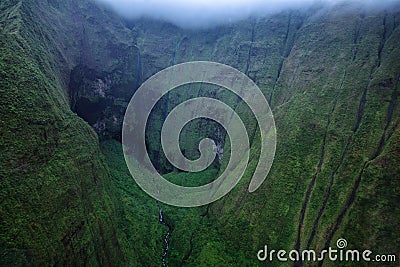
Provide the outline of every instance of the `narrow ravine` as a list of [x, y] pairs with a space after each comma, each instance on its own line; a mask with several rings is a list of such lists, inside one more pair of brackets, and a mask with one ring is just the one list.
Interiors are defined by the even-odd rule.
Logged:
[[[381, 153], [385, 144], [386, 137], [386, 133], [392, 120], [393, 111], [396, 103], [397, 95], [397, 91], [399, 75], [398, 74], [397, 78], [392, 96], [391, 102], [388, 108], [386, 120], [386, 124], [379, 144], [376, 151], [368, 160], [364, 162], [360, 172], [357, 178], [354, 183], [351, 193], [347, 199], [346, 203], [338, 217], [334, 223], [331, 231], [325, 244], [325, 249], [329, 246], [344, 217], [349, 209], [355, 201], [356, 196], [363, 174], [365, 170], [370, 164], [373, 160], [377, 158]], [[388, 38], [387, 33], [386, 24], [386, 20], [387, 16], [385, 15], [383, 22], [383, 32], [381, 36], [381, 41], [378, 50], [377, 62], [375, 66], [371, 71], [366, 87], [361, 98], [357, 116], [357, 120], [353, 132], [350, 136], [346, 145], [345, 151], [347, 152], [348, 146], [360, 125], [365, 105], [367, 92], [374, 73], [380, 68], [381, 64], [381, 54]], [[326, 206], [327, 200], [325, 202], [325, 198], [329, 198], [330, 190], [333, 184], [333, 177], [331, 176], [331, 182], [325, 197], [324, 202], [319, 212], [321, 216]], [[322, 266], [323, 262], [322, 260], [317, 266]], [[346, 155], [342, 155], [343, 158]], [[314, 236], [310, 236], [310, 240], [311, 238]], [[318, 222], [315, 223], [318, 225]], [[314, 233], [315, 236], [315, 230]]]
[[[331, 109], [328, 115], [325, 128], [321, 147], [320, 158], [317, 167], [317, 169], [312, 178], [309, 184], [307, 189], [306, 196], [303, 203], [300, 215], [298, 227], [297, 237], [295, 245], [295, 250], [300, 250], [301, 234], [304, 222], [305, 212], [309, 203], [310, 196], [313, 189], [315, 185], [315, 182], [321, 171], [325, 156], [325, 149], [328, 131], [331, 123], [331, 119], [334, 112], [336, 108], [339, 96], [342, 91], [347, 75], [347, 69], [346, 67], [336, 95]], [[301, 266], [301, 263], [296, 264]]]
[[[351, 193], [347, 199], [346, 203], [334, 224], [331, 231], [325, 244], [325, 248], [329, 247], [332, 241], [332, 240], [343, 220], [348, 211], [354, 202], [356, 198], [358, 189], [362, 179], [365, 170], [382, 152], [383, 148], [387, 142], [386, 140], [387, 130], [392, 122], [393, 112], [396, 106], [398, 90], [398, 84], [400, 77], [400, 73], [397, 77], [396, 83], [394, 87], [390, 104], [388, 108], [386, 119], [386, 124], [384, 130], [382, 134], [381, 141], [375, 153], [368, 160], [364, 162], [363, 167], [362, 167], [358, 177], [354, 183]], [[318, 266], [322, 266], [323, 262], [322, 260]]]
[[[171, 66], [174, 66], [177, 62], [177, 55], [180, 48], [181, 43], [185, 38], [181, 39], [183, 40], [178, 41], [176, 45], [175, 46], [172, 56]], [[169, 93], [168, 91], [165, 95], [165, 100], [166, 98], [165, 104], [163, 118], [165, 120], [168, 114], [169, 106]]]
[[[357, 114], [356, 122], [352, 132], [348, 138], [345, 146], [343, 150], [338, 164], [333, 171], [330, 177], [329, 183], [324, 196], [322, 204], [314, 221], [310, 236], [308, 240], [306, 245], [306, 249], [309, 249], [314, 238], [317, 230], [320, 219], [326, 207], [331, 191], [334, 181], [335, 176], [341, 167], [346, 156], [350, 145], [352, 142], [354, 134], [357, 132], [360, 125], [364, 109], [366, 98], [367, 91], [369, 87], [371, 80], [372, 73], [368, 79], [366, 86], [361, 97]], [[317, 170], [312, 179], [310, 183], [306, 194], [306, 198], [302, 208], [299, 223], [297, 239], [295, 249], [300, 249], [301, 231], [304, 223], [304, 219], [305, 213], [307, 207], [311, 192], [315, 184], [315, 181], [321, 170], [323, 162], [323, 153], [325, 153], [326, 134], [324, 135], [321, 157], [322, 163], [320, 160]], [[337, 104], [339, 94], [343, 89], [344, 83], [346, 78], [348, 65], [346, 69], [336, 97], [334, 105], [327, 122], [327, 127], [329, 127], [331, 117], [335, 108]], [[355, 46], [353, 51], [352, 62], [354, 62], [356, 58], [358, 49], [360, 30], [360, 23], [355, 32], [353, 42]], [[296, 265], [300, 266], [303, 264], [300, 262]], [[327, 133], [328, 128], [326, 128], [325, 134]]]
[[[185, 264], [190, 257], [192, 255], [194, 242], [193, 241], [195, 234], [197, 231], [197, 229], [194, 229], [190, 237], [189, 242], [189, 249], [187, 253], [183, 258], [181, 264], [178, 266], [182, 266], [185, 265]], [[209, 212], [210, 204], [208, 204], [204, 213], [200, 214], [201, 219], [200, 220], [198, 228], [200, 228], [203, 223], [204, 218], [209, 216]]]
[[394, 111], [396, 106], [398, 95], [398, 86], [400, 77], [400, 73], [396, 78], [396, 82], [394, 88], [391, 98], [391, 101], [388, 110], [386, 118], [386, 124], [384, 128], [384, 131], [381, 138], [380, 143], [376, 152], [372, 159], [374, 159], [380, 155], [387, 141], [390, 137], [387, 133], [388, 130], [392, 121]]
[[142, 82], [142, 77], [143, 75], [142, 70], [141, 53], [139, 49], [140, 48], [136, 48], [138, 49], [137, 61], [136, 72], [137, 82], [136, 86], [138, 89], [141, 84]]
[[[251, 56], [255, 39], [255, 33], [256, 21], [252, 21], [251, 27], [250, 44], [249, 49], [247, 55], [246, 62], [246, 66], [244, 71], [244, 75], [249, 76], [249, 74], [251, 63]], [[237, 109], [237, 108], [241, 102], [242, 101], [240, 97], [237, 97], [233, 107], [233, 111], [236, 111]], [[230, 117], [229, 122], [231, 121], [235, 112], [233, 112]], [[252, 80], [255, 82], [256, 82], [254, 79]]]
[[272, 107], [272, 101], [276, 86], [277, 85], [282, 73], [284, 63], [291, 53], [292, 52], [297, 33], [303, 25], [304, 21], [304, 19], [300, 19], [302, 20], [296, 25], [296, 30], [291, 34], [293, 35], [290, 42], [289, 39], [291, 33], [290, 28], [292, 25], [292, 13], [289, 14], [289, 15], [287, 27], [285, 37], [283, 42], [282, 45], [280, 53], [281, 55], [281, 60], [278, 68], [277, 75], [274, 81], [271, 92], [269, 96], [268, 102], [271, 107]]
[[[363, 173], [365, 169], [369, 164], [368, 162], [365, 162], [354, 185], [353, 189], [348, 200], [347, 200], [344, 208], [337, 219], [334, 225], [333, 229], [329, 235], [327, 240], [325, 244], [325, 248], [327, 248], [330, 244], [332, 240], [334, 235], [339, 227], [347, 211], [355, 199], [356, 192], [359, 186], [361, 179]], [[324, 259], [322, 259], [318, 264], [319, 267], [323, 266]]]
[[245, 73], [248, 77], [249, 73], [251, 59], [251, 55], [253, 48], [254, 43], [255, 29], [256, 22], [252, 22], [251, 37], [250, 47], [249, 48], [247, 57], [246, 62], [246, 66]]
[[382, 54], [383, 49], [387, 38], [387, 16], [388, 16], [386, 12], [385, 15], [383, 19], [383, 31], [381, 39], [383, 39], [382, 40], [378, 49], [378, 63], [377, 67], [379, 68], [381, 64]]
[[[169, 91], [162, 97], [165, 98], [164, 108], [162, 112], [162, 121], [164, 122], [166, 119], [168, 115], [169, 109], [170, 93]], [[177, 60], [177, 55], [180, 48], [181, 42], [186, 38], [182, 38], [184, 39], [179, 40], [176, 44], [173, 51], [171, 63], [171, 67], [175, 65]], [[158, 162], [161, 163], [162, 154], [163, 149], [161, 144], [160, 142], [157, 159]]]
[[[76, 28], [79, 29], [79, 37], [80, 35], [79, 45], [81, 46], [80, 53], [80, 62], [78, 62], [82, 65], [90, 65], [91, 59], [89, 51], [91, 50], [89, 43], [88, 36], [87, 36], [84, 22], [85, 20], [84, 15], [80, 12], [78, 11], [73, 14], [73, 20]], [[72, 2], [74, 6], [79, 6], [79, 1], [75, 0]]]
[[343, 151], [338, 164], [334, 170], [331, 174], [328, 186], [326, 191], [324, 197], [322, 204], [318, 212], [317, 218], [315, 219], [310, 237], [307, 243], [307, 249], [309, 248], [312, 242], [314, 237], [321, 217], [325, 209], [330, 196], [331, 190], [334, 183], [335, 177], [342, 165], [346, 156], [351, 143], [355, 134], [358, 130], [360, 125], [364, 110], [366, 99], [366, 94], [372, 77], [369, 77], [366, 88], [364, 91], [360, 101], [357, 117], [356, 123], [352, 133], [350, 135]]

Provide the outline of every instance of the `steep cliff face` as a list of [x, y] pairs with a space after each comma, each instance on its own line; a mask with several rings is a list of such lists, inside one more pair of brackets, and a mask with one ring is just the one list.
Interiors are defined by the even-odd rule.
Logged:
[[204, 30], [183, 30], [167, 23], [145, 20], [126, 23], [89, 1], [6, 1], [0, 3], [1, 56], [0, 64], [1, 86], [1, 203], [0, 236], [1, 262], [7, 264], [19, 260], [20, 265], [31, 262], [41, 265], [116, 265], [124, 263], [142, 266], [156, 266], [161, 264], [166, 229], [159, 222], [159, 211], [155, 202], [135, 185], [126, 168], [118, 142], [110, 141], [101, 144], [102, 157], [97, 140], [120, 139], [120, 127], [129, 98], [142, 82], [163, 68], [186, 61], [207, 60], [228, 64], [244, 72], [257, 83], [273, 108], [278, 134], [277, 153], [273, 167], [266, 181], [258, 191], [249, 195], [247, 188], [259, 154], [260, 138], [255, 121], [248, 108], [223, 89], [200, 85], [178, 88], [163, 99], [155, 109], [147, 136], [150, 155], [160, 171], [168, 173], [167, 178], [178, 184], [206, 183], [215, 178], [229, 160], [229, 146], [219, 128], [208, 121], [197, 121], [187, 127], [181, 136], [184, 155], [196, 157], [198, 141], [207, 136], [218, 140], [226, 155], [208, 171], [194, 176], [176, 172], [166, 161], [160, 149], [159, 136], [162, 119], [178, 103], [195, 96], [210, 96], [222, 100], [237, 110], [245, 121], [252, 142], [251, 161], [242, 180], [232, 192], [216, 203], [196, 209], [181, 209], [163, 206], [164, 216], [173, 229], [166, 261], [169, 265], [258, 266], [257, 251], [265, 245], [275, 249], [312, 248], [321, 249], [335, 243], [338, 237], [346, 238], [352, 248], [369, 249], [382, 254], [398, 254], [400, 241], [399, 183], [399, 112], [400, 46], [399, 13], [395, 10], [365, 14], [350, 6], [340, 6], [327, 10], [315, 7], [307, 11], [288, 11], [261, 19], [249, 19], [235, 24]]
[[[120, 230], [121, 226], [119, 201], [98, 146], [96, 133], [91, 127], [70, 110], [67, 92], [70, 68], [84, 60], [84, 48], [79, 44], [82, 40], [76, 38], [82, 25], [70, 16], [91, 16], [85, 10], [81, 1], [72, 2], [60, 1], [2, 1], [0, 5], [1, 9], [0, 83], [1, 97], [1, 157], [0, 254], [1, 265], [110, 265], [129, 261], [128, 253], [124, 252], [126, 238]], [[93, 56], [93, 68], [97, 65], [107, 66], [109, 58], [104, 54]], [[103, 44], [100, 34], [93, 41]], [[93, 27], [86, 27], [87, 31], [96, 31]], [[94, 53], [95, 49], [89, 49], [90, 53]]]
[[[254, 170], [260, 144], [257, 137], [253, 140], [252, 161], [244, 178], [236, 189], [220, 201], [197, 211], [197, 215], [169, 208], [165, 209], [175, 223], [175, 229], [171, 238], [169, 264], [174, 265], [184, 263], [190, 265], [206, 264], [227, 265], [258, 264], [255, 252], [266, 244], [273, 248], [296, 249], [315, 248], [319, 250], [334, 244], [339, 237], [346, 237], [353, 248], [367, 248], [385, 253], [397, 253], [399, 248], [393, 240], [398, 240], [398, 192], [398, 166], [392, 162], [398, 159], [398, 128], [399, 112], [398, 89], [400, 66], [396, 60], [399, 56], [399, 13], [394, 11], [364, 13], [351, 6], [344, 5], [328, 10], [315, 9], [304, 12], [286, 12], [264, 19], [243, 21], [234, 25], [201, 31], [181, 30], [171, 25], [146, 21], [136, 23], [133, 27], [141, 57], [144, 79], [169, 65], [192, 60], [211, 60], [231, 65], [249, 75], [263, 91], [273, 109], [278, 132], [278, 148], [273, 168], [264, 185], [252, 195], [247, 192], [250, 175]], [[242, 105], [235, 106], [234, 98], [214, 89], [213, 97], [222, 98], [242, 113], [250, 132], [257, 136], [252, 118]], [[169, 95], [170, 109], [180, 100], [186, 99], [188, 89]], [[185, 174], [176, 174], [171, 180], [179, 181]], [[198, 218], [190, 222], [184, 220], [185, 215]]]

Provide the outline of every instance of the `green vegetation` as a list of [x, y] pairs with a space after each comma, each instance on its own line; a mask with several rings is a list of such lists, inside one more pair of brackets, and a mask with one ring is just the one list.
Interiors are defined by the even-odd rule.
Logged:
[[53, 54], [55, 43], [43, 42], [42, 37], [37, 31], [43, 30], [39, 22], [32, 24], [28, 6], [21, 1], [1, 1], [2, 31], [0, 41], [0, 95], [1, 133], [0, 148], [1, 152], [0, 163], [1, 182], [0, 189], [1, 200], [0, 211], [0, 266], [18, 265], [111, 265], [126, 262], [125, 247], [125, 236], [119, 231], [118, 196], [112, 187], [106, 166], [99, 150], [96, 133], [81, 119], [71, 112], [63, 88], [63, 77], [59, 75], [63, 67], [57, 54]]
[[[135, 26], [138, 32], [138, 46], [142, 53], [143, 61], [150, 74], [153, 66], [169, 66], [168, 55], [176, 54], [177, 62], [192, 60], [210, 60], [222, 62], [248, 72], [270, 99], [278, 128], [278, 144], [275, 162], [266, 182], [256, 193], [248, 194], [246, 190], [257, 160], [257, 153], [260, 144], [257, 138], [253, 142], [250, 166], [239, 185], [226, 197], [208, 207], [209, 222], [203, 222], [192, 239], [192, 253], [184, 263], [206, 265], [235, 263], [241, 265], [258, 264], [255, 253], [266, 244], [274, 248], [291, 249], [296, 247], [299, 234], [299, 248], [309, 247], [321, 250], [328, 244], [335, 246], [335, 240], [341, 237], [347, 238], [352, 248], [366, 248], [383, 253], [396, 253], [399, 249], [391, 239], [399, 239], [397, 213], [379, 208], [388, 205], [394, 207], [399, 194], [379, 191], [379, 196], [363, 187], [372, 188], [385, 181], [389, 178], [371, 174], [369, 169], [374, 168], [376, 173], [396, 173], [396, 166], [389, 163], [376, 167], [382, 157], [397, 158], [397, 152], [390, 148], [396, 134], [399, 113], [397, 93], [400, 68], [398, 62], [394, 60], [399, 54], [397, 42], [399, 32], [396, 22], [399, 13], [364, 16], [337, 15], [338, 10], [312, 21], [303, 15], [294, 12], [255, 22], [243, 22], [230, 28], [222, 28], [212, 31], [219, 34], [181, 32], [175, 33], [167, 28], [161, 33], [170, 37], [160, 39], [159, 26], [150, 25], [145, 33], [139, 30], [143, 25]], [[241, 103], [237, 109], [244, 119], [250, 132], [254, 131], [253, 121]], [[377, 227], [378, 223], [369, 224], [365, 220], [376, 215], [380, 218], [390, 218], [390, 223], [384, 227]], [[233, 98], [217, 91], [215, 97], [232, 104]], [[178, 94], [171, 98], [178, 102], [183, 101], [186, 97]], [[383, 135], [384, 137], [383, 149], [376, 155]], [[371, 234], [359, 235], [360, 228]], [[177, 52], [175, 44], [183, 39]], [[398, 183], [395, 174], [390, 183]], [[393, 111], [390, 121], [388, 109]], [[224, 151], [230, 152], [228, 144]], [[170, 254], [178, 253], [172, 248]], [[252, 27], [255, 34], [251, 37]], [[306, 196], [309, 187], [311, 192]]]
[[[259, 266], [256, 253], [266, 245], [274, 249], [313, 248], [320, 250], [329, 245], [335, 247], [337, 238], [346, 238], [351, 249], [369, 249], [378, 254], [400, 254], [399, 126], [400, 36], [400, 12], [392, 11], [363, 14], [353, 10], [344, 12], [345, 6], [329, 10], [290, 11], [264, 18], [206, 30], [183, 30], [162, 22], [139, 20], [129, 30], [119, 18], [88, 1], [21, 1], [8, 0], [0, 2], [0, 177], [0, 265], [65, 265], [160, 266], [167, 227], [159, 222], [159, 206], [137, 186], [126, 167], [120, 144], [117, 139], [126, 104], [139, 83], [170, 64], [194, 60], [212, 60], [233, 66], [249, 75], [259, 86], [270, 103], [274, 113], [278, 134], [276, 159], [266, 181], [256, 192], [249, 194], [247, 188], [258, 159], [260, 140], [255, 121], [247, 106], [223, 89], [198, 84], [176, 89], [158, 104], [148, 126], [147, 140], [152, 160], [171, 182], [183, 185], [205, 184], [217, 177], [228, 163], [230, 149], [229, 140], [225, 140], [225, 152], [221, 167], [217, 162], [203, 173], [191, 174], [177, 171], [168, 164], [160, 149], [159, 136], [163, 116], [176, 105], [195, 96], [212, 96], [234, 107], [245, 122], [252, 144], [249, 166], [242, 180], [227, 196], [208, 206], [188, 209], [171, 207], [160, 203], [164, 217], [172, 229], [167, 257], [167, 266]], [[199, 120], [188, 125], [181, 134], [183, 153], [192, 159], [198, 156], [197, 147], [200, 138], [217, 136], [213, 123]], [[99, 103], [106, 103], [90, 119], [85, 112], [74, 113], [77, 98], [87, 99], [96, 109]], [[102, 97], [93, 85], [99, 78], [109, 86]], [[89, 127], [99, 121], [104, 122], [108, 131], [105, 135]], [[326, 261], [324, 265], [335, 265]]]

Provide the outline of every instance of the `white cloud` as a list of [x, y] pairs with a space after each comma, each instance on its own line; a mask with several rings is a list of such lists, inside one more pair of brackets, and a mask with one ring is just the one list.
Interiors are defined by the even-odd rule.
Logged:
[[[240, 20], [252, 15], [258, 16], [281, 11], [287, 8], [295, 8], [308, 7], [314, 3], [322, 3], [330, 5], [340, 2], [346, 2], [346, 0], [96, 0], [111, 6], [119, 14], [127, 18], [134, 19], [142, 17], [146, 17], [156, 19], [161, 19], [175, 24], [182, 27], [205, 27], [218, 24]], [[359, 2], [363, 6], [378, 7], [392, 3], [398, 3], [400, 0], [349, 0], [353, 2]]]

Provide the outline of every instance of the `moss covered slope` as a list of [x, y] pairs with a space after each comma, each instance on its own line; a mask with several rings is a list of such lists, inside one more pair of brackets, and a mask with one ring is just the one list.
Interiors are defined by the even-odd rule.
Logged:
[[77, 63], [73, 56], [80, 50], [76, 47], [66, 55], [61, 45], [69, 46], [63, 40], [59, 36], [69, 33], [57, 28], [57, 21], [46, 21], [48, 15], [57, 10], [45, 2], [17, 1], [2, 1], [0, 5], [1, 11], [0, 95], [1, 133], [0, 149], [1, 153], [0, 165], [1, 179], [0, 193], [1, 197], [0, 214], [0, 265], [113, 265], [119, 262], [128, 262], [127, 255], [122, 248], [126, 239], [119, 229], [118, 200], [117, 195], [111, 185], [109, 176], [98, 147], [97, 135], [91, 127], [70, 110], [66, 90], [69, 65]]
[[[381, 254], [398, 254], [400, 250], [399, 173], [399, 122], [400, 34], [398, 9], [372, 13], [359, 12], [357, 8], [345, 5], [327, 9], [313, 8], [307, 11], [288, 11], [262, 19], [251, 19], [207, 30], [183, 30], [167, 23], [144, 20], [135, 21], [129, 28], [118, 18], [89, 1], [6, 1], [0, 2], [0, 62], [1, 166], [0, 235], [1, 263], [32, 263], [40, 265], [114, 265], [157, 266], [161, 264], [166, 229], [159, 221], [159, 211], [155, 201], [140, 190], [129, 175], [122, 156], [120, 144], [116, 140], [103, 142], [100, 151], [96, 131], [69, 109], [80, 97], [94, 106], [105, 103], [108, 107], [97, 112], [91, 124], [116, 122], [113, 129], [105, 134], [97, 129], [103, 139], [115, 138], [129, 97], [140, 83], [158, 71], [173, 64], [195, 60], [209, 60], [228, 64], [248, 74], [260, 87], [273, 109], [278, 132], [277, 154], [272, 170], [261, 188], [251, 195], [246, 190], [255, 167], [260, 147], [260, 139], [254, 119], [247, 108], [224, 90], [195, 86], [171, 93], [155, 112], [148, 136], [150, 152], [161, 170], [168, 173], [173, 170], [160, 155], [159, 132], [162, 116], [183, 100], [198, 95], [213, 96], [229, 104], [239, 112], [252, 136], [251, 162], [244, 177], [232, 192], [216, 203], [196, 209], [183, 209], [161, 205], [166, 219], [173, 229], [166, 261], [171, 266], [258, 266], [257, 251], [267, 245], [272, 249], [314, 248], [320, 250], [329, 245], [334, 246], [339, 237], [347, 238], [351, 249], [368, 249]], [[196, 157], [198, 138], [212, 134], [212, 125], [205, 122], [189, 126], [183, 134], [185, 141], [182, 145], [188, 155]], [[204, 183], [214, 178], [219, 170], [214, 166], [202, 174], [190, 175], [173, 171], [165, 177], [176, 183]], [[104, 95], [96, 95], [93, 85], [98, 79], [111, 82]], [[226, 139], [225, 150], [227, 156], [230, 148]], [[221, 171], [229, 158], [224, 157]]]

